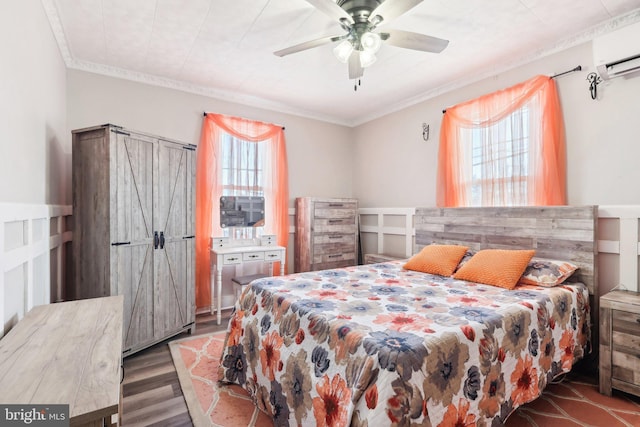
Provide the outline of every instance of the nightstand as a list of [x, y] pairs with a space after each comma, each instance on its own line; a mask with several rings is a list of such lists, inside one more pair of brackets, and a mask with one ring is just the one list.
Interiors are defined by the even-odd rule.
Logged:
[[611, 397], [612, 388], [640, 396], [640, 293], [636, 292], [615, 290], [604, 295], [600, 299], [600, 336], [599, 385], [599, 392]]

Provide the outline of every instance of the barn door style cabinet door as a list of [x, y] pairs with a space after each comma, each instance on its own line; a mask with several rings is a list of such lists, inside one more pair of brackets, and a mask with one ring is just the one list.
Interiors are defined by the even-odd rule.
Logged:
[[124, 295], [123, 352], [126, 356], [185, 330], [193, 331], [195, 324], [195, 223], [194, 219], [195, 181], [195, 146], [132, 131], [111, 124], [73, 131], [73, 214], [75, 223], [73, 245], [74, 284], [66, 296], [75, 299], [115, 295]]

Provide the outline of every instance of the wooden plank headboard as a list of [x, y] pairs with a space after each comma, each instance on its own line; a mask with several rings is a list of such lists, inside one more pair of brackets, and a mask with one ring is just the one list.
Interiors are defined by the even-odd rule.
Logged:
[[597, 206], [554, 206], [552, 207], [491, 207], [469, 208], [417, 208], [415, 216], [415, 252], [419, 251], [423, 246], [433, 243], [463, 244], [475, 250], [488, 248], [505, 249], [536, 249], [536, 257], [570, 261], [580, 267], [569, 280], [582, 282], [588, 287], [596, 302], [598, 297], [596, 262], [597, 250], [596, 228], [597, 222]]

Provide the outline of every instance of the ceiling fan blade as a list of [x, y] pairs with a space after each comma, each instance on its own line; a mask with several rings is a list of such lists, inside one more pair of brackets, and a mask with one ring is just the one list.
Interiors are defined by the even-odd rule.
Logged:
[[370, 21], [377, 16], [381, 16], [383, 19], [380, 24], [386, 23], [398, 17], [416, 6], [424, 0], [384, 0], [378, 7], [371, 12], [369, 19]]
[[340, 36], [329, 36], [321, 38], [308, 41], [283, 49], [274, 52], [275, 55], [281, 57], [302, 51], [320, 46], [328, 43], [337, 41], [342, 40], [348, 36], [346, 35], [342, 35]]
[[342, 19], [346, 19], [350, 23], [354, 22], [352, 17], [333, 0], [305, 0], [312, 5], [317, 9], [338, 22]]
[[349, 58], [348, 65], [349, 79], [356, 79], [362, 77], [364, 69], [361, 65], [359, 51], [354, 50]]
[[[395, 30], [388, 30], [381, 34], [381, 36], [386, 43], [397, 47], [435, 53], [440, 53], [446, 48], [449, 43], [448, 40], [438, 38], [417, 33], [393, 29]], [[388, 39], [386, 36], [388, 33]]]

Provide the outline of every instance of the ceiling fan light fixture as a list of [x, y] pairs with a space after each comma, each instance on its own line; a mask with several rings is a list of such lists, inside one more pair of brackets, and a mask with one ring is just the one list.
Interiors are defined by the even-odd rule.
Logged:
[[347, 63], [354, 49], [354, 48], [350, 40], [344, 40], [336, 46], [333, 50], [335, 55], [337, 59], [343, 63]]
[[364, 68], [368, 67], [374, 63], [376, 62], [377, 58], [374, 52], [366, 50], [364, 50], [359, 52], [360, 58], [360, 63], [362, 68]]
[[367, 51], [372, 53], [376, 53], [380, 49], [382, 42], [381, 38], [379, 34], [368, 31], [361, 35], [360, 42], [362, 47], [364, 51]]

